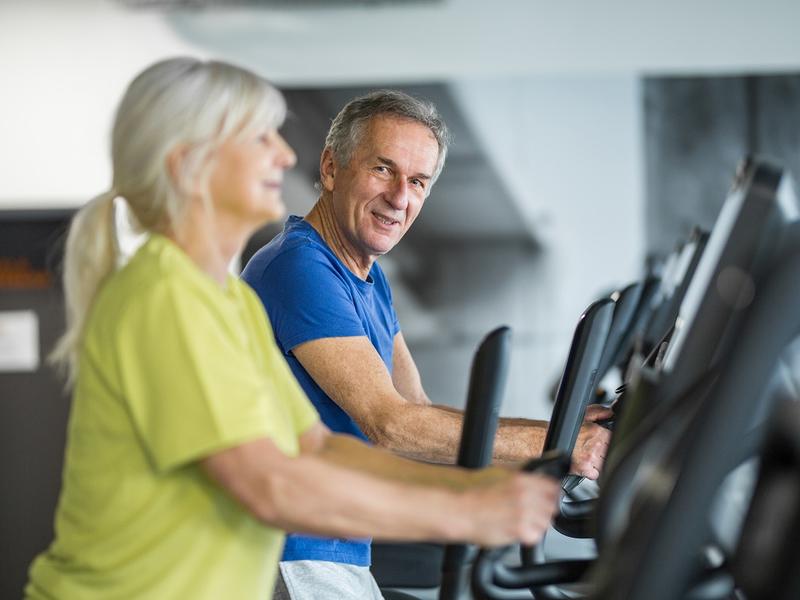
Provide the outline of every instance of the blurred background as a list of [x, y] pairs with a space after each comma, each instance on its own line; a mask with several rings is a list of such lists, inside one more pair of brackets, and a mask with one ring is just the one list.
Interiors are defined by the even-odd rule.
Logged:
[[[68, 402], [44, 358], [64, 325], [58, 281], [60, 243], [71, 212], [110, 185], [109, 131], [116, 104], [132, 76], [155, 60], [176, 55], [220, 58], [251, 68], [282, 87], [292, 111], [283, 131], [300, 158], [286, 182], [284, 196], [291, 213], [304, 214], [314, 202], [318, 158], [330, 120], [348, 99], [376, 87], [395, 87], [435, 101], [455, 136], [444, 172], [409, 235], [381, 262], [392, 283], [401, 325], [433, 402], [463, 406], [471, 355], [481, 337], [499, 323], [514, 328], [514, 353], [504, 411], [506, 415], [548, 418], [550, 388], [557, 382], [577, 318], [590, 301], [641, 276], [646, 263], [668, 253], [696, 224], [710, 229], [741, 157], [753, 152], [800, 171], [800, 3], [796, 0], [750, 1], [498, 0], [253, 0], [249, 2], [169, 0], [0, 0], [0, 481], [0, 597], [18, 597], [30, 557], [47, 545], [58, 487]], [[257, 233], [244, 257], [273, 236], [274, 228]]]

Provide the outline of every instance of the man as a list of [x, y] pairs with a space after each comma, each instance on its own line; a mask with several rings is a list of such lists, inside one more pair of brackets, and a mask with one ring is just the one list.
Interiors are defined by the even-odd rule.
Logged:
[[[398, 453], [430, 461], [454, 462], [463, 419], [461, 411], [433, 405], [424, 391], [416, 365], [403, 338], [392, 303], [391, 291], [376, 259], [393, 248], [413, 224], [444, 165], [448, 142], [446, 128], [433, 106], [396, 91], [380, 91], [349, 102], [332, 123], [320, 161], [320, 197], [305, 219], [290, 217], [283, 232], [254, 256], [242, 275], [265, 303], [278, 343], [294, 373], [330, 429], [363, 438]], [[319, 590], [329, 588], [337, 565], [369, 566], [369, 540], [331, 540], [295, 535], [288, 536], [281, 569], [282, 580], [293, 599], [327, 597]], [[502, 419], [495, 442], [496, 461], [519, 461], [541, 453], [548, 423], [523, 419]], [[611, 415], [606, 409], [593, 408], [580, 432], [573, 461], [573, 471], [593, 479], [598, 476], [609, 439], [607, 431], [592, 421]], [[332, 598], [369, 597], [363, 589], [349, 597], [344, 584], [330, 593]]]

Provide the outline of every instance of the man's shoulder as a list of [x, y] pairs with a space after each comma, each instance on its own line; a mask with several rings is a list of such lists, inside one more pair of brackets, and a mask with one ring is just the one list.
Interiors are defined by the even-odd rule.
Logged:
[[248, 262], [242, 273], [243, 279], [249, 283], [262, 279], [269, 273], [279, 272], [299, 268], [307, 268], [310, 263], [328, 264], [333, 262], [333, 258], [325, 246], [319, 241], [311, 228], [299, 227], [294, 227], [286, 229], [257, 251]]
[[370, 276], [376, 283], [380, 281], [383, 285], [388, 285], [388, 280], [378, 260], [376, 260], [373, 264], [370, 271]]

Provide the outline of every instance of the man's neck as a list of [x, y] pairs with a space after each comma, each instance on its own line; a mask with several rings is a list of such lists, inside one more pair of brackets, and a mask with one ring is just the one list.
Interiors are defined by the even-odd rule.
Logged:
[[341, 232], [336, 223], [331, 204], [330, 197], [323, 194], [305, 217], [306, 221], [314, 228], [341, 262], [354, 274], [361, 279], [366, 281], [375, 259], [371, 257], [364, 257], [355, 252], [348, 240]]

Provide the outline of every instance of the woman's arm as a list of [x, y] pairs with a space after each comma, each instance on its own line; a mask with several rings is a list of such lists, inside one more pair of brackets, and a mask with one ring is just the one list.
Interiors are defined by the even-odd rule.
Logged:
[[331, 434], [320, 424], [301, 437], [301, 455], [289, 458], [279, 450], [271, 440], [264, 438], [216, 453], [202, 461], [206, 472], [261, 521], [285, 530], [340, 537], [371, 537], [396, 540], [466, 541], [489, 546], [521, 541], [529, 545], [539, 540], [554, 514], [558, 495], [557, 483], [544, 477], [501, 469], [473, 472], [412, 462], [371, 447], [353, 439]]

